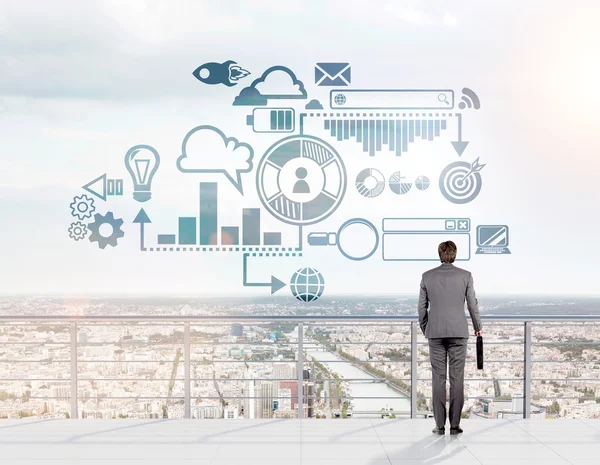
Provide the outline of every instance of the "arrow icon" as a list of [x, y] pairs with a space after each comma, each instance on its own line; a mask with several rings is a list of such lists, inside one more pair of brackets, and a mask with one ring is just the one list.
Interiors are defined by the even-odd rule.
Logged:
[[460, 182], [464, 182], [468, 177], [474, 174], [479, 172], [487, 164], [480, 164], [479, 161], [479, 156], [471, 165], [470, 169]]
[[286, 286], [286, 284], [274, 276], [272, 274], [270, 282], [264, 283], [249, 283], [247, 280], [247, 258], [249, 254], [243, 254], [243, 286], [248, 287], [271, 287], [271, 294], [275, 293], [281, 289]]
[[462, 114], [459, 113], [455, 115], [458, 117], [458, 141], [450, 141], [459, 156], [461, 156], [464, 151], [468, 145], [470, 141], [462, 141]]
[[140, 248], [142, 251], [146, 251], [144, 244], [144, 225], [147, 223], [151, 223], [151, 221], [143, 208], [141, 208], [132, 223], [136, 223], [140, 224]]

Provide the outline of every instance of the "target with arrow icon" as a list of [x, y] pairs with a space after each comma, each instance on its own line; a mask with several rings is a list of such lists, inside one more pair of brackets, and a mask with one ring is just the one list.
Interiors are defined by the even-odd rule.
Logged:
[[461, 161], [452, 163], [445, 168], [441, 173], [439, 183], [440, 189], [445, 198], [451, 202], [457, 204], [462, 204], [470, 202], [478, 196], [482, 186], [482, 178], [480, 172], [485, 165], [479, 163], [479, 157], [472, 163]]

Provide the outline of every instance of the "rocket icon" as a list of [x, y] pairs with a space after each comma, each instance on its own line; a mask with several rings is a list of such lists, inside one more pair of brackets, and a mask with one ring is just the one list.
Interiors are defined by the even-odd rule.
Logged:
[[205, 63], [196, 69], [193, 74], [200, 82], [211, 85], [222, 84], [231, 87], [236, 85], [237, 81], [249, 75], [251, 73], [244, 69], [234, 61], [230, 60], [221, 64], [214, 62]]

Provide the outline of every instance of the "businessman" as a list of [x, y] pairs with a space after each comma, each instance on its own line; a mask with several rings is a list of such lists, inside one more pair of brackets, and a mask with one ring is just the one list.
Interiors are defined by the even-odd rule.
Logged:
[[445, 434], [446, 412], [446, 385], [447, 363], [449, 363], [450, 397], [449, 412], [450, 434], [455, 435], [464, 432], [460, 427], [461, 414], [464, 402], [464, 370], [469, 333], [464, 308], [465, 300], [477, 336], [482, 334], [482, 326], [471, 272], [453, 266], [457, 253], [456, 243], [447, 240], [439, 245], [438, 252], [442, 265], [424, 273], [421, 280], [418, 310], [420, 327], [428, 341], [432, 368], [432, 405], [436, 426], [432, 432], [441, 435]]

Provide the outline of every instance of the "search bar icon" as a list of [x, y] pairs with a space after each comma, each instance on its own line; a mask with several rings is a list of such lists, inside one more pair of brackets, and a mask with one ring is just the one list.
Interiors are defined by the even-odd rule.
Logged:
[[447, 89], [348, 89], [333, 89], [330, 94], [330, 109], [365, 110], [451, 110], [454, 105], [454, 91]]
[[449, 101], [448, 102], [448, 98], [445, 93], [440, 93], [438, 96], [438, 101], [444, 103], [448, 105], [451, 105]]

